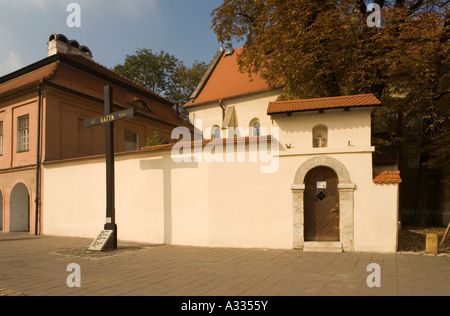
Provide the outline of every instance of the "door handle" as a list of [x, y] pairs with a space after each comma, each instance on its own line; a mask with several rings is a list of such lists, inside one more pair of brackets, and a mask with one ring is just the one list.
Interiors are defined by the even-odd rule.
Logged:
[[337, 209], [332, 210], [332, 213], [339, 214], [340, 211], [339, 208]]

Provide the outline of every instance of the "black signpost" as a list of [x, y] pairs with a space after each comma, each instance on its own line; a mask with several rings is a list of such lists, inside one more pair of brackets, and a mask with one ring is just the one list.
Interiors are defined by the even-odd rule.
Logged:
[[107, 198], [106, 205], [106, 218], [105, 231], [114, 231], [109, 240], [108, 238], [108, 244], [103, 245], [101, 248], [102, 251], [109, 251], [117, 249], [117, 228], [115, 214], [115, 179], [114, 156], [114, 122], [134, 118], [136, 114], [136, 110], [133, 108], [118, 112], [113, 112], [113, 88], [109, 85], [104, 87], [104, 115], [102, 116], [90, 119], [84, 121], [84, 127], [87, 128], [101, 125], [105, 125], [105, 139], [106, 161], [106, 194]]

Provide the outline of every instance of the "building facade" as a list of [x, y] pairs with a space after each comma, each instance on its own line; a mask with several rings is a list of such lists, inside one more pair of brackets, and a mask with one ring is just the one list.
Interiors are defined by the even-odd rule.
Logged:
[[[308, 100], [276, 101], [281, 93], [281, 88], [271, 89], [257, 76], [251, 79], [238, 71], [236, 57], [240, 50], [219, 52], [186, 108], [196, 129], [194, 142], [188, 130], [175, 130], [172, 136], [176, 144], [148, 147], [136, 152], [116, 155], [116, 217], [119, 230], [119, 239], [149, 243], [212, 247], [302, 249], [306, 251], [347, 251], [396, 252], [398, 244], [398, 189], [401, 179], [397, 169], [374, 169], [372, 156], [375, 150], [371, 143], [371, 112], [382, 103], [372, 95], [364, 95]], [[98, 157], [44, 163], [46, 217], [44, 224], [44, 234], [94, 238], [105, 223], [104, 185], [104, 161]], [[86, 182], [86, 174], [92, 180]]]
[[117, 152], [134, 151], [144, 147], [148, 138], [153, 136], [154, 131], [158, 131], [161, 137], [169, 140], [173, 128], [179, 126], [192, 127], [179, 117], [171, 102], [117, 74], [92, 60], [92, 54], [88, 48], [80, 45], [75, 41], [69, 41], [62, 35], [51, 34], [48, 43], [48, 57], [36, 63], [0, 78], [0, 230], [6, 232], [29, 231], [34, 234], [42, 232], [42, 224], [45, 217], [42, 187], [45, 177], [42, 171], [42, 164], [51, 161], [71, 159], [105, 154], [104, 128], [100, 127], [84, 129], [83, 120], [103, 115], [103, 86], [112, 85], [114, 89], [114, 107], [117, 112], [135, 106], [138, 116], [133, 120], [118, 122], [115, 127], [115, 147]]

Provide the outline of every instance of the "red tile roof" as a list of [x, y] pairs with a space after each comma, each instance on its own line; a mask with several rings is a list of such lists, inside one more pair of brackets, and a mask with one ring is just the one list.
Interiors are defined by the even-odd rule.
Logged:
[[365, 95], [360, 95], [336, 97], [325, 98], [309, 99], [286, 101], [277, 101], [269, 103], [268, 111], [268, 115], [297, 112], [319, 110], [342, 108], [358, 107], [377, 106], [382, 104], [373, 94], [363, 94]]
[[108, 84], [115, 86], [114, 95], [114, 103], [125, 108], [130, 107], [130, 102], [140, 99], [144, 101], [151, 112], [142, 112], [147, 117], [164, 124], [168, 124], [173, 127], [180, 126], [191, 128], [191, 125], [177, 116], [176, 111], [172, 108], [173, 103], [159, 95], [143, 87], [107, 68], [93, 61], [81, 56], [66, 54], [56, 54], [15, 72], [0, 78], [0, 97], [13, 94], [24, 89], [36, 87], [39, 82], [60, 87], [98, 99], [103, 101], [103, 87]]
[[175, 105], [171, 101], [138, 84], [133, 81], [102, 65], [94, 61], [79, 55], [69, 54], [59, 54], [61, 61], [71, 64], [77, 67], [78, 69], [88, 71], [95, 74], [97, 76], [103, 77], [107, 77], [111, 80], [119, 82], [137, 90], [141, 92], [151, 96], [157, 100], [171, 106]]
[[248, 73], [243, 73], [239, 71], [239, 66], [237, 62], [238, 55], [242, 53], [243, 48], [237, 48], [231, 56], [227, 56], [224, 51], [217, 64], [202, 89], [193, 102], [187, 103], [184, 107], [188, 107], [214, 101], [261, 91], [268, 90], [270, 86], [258, 75], [254, 75], [250, 78]]
[[225, 145], [229, 143], [240, 144], [245, 143], [243, 144], [247, 144], [253, 141], [258, 142], [264, 140], [271, 141], [272, 136], [259, 136], [227, 138], [213, 139], [214, 140], [209, 139], [187, 142], [181, 142], [161, 145], [145, 147], [139, 150], [139, 152], [154, 152], [168, 150], [172, 150], [173, 148], [177, 148], [181, 149], [183, 147], [187, 147], [191, 146], [192, 148], [196, 146], [201, 146], [203, 147], [209, 144], [221, 144]]
[[402, 183], [402, 180], [400, 175], [400, 171], [385, 171], [383, 172], [374, 172], [374, 180], [373, 178], [374, 183], [379, 184], [398, 184]]
[[0, 77], [0, 95], [10, 94], [19, 89], [30, 86], [37, 86], [37, 85], [41, 79], [46, 78], [53, 75], [57, 67], [59, 62], [55, 61], [34, 70], [32, 70], [25, 75], [21, 76], [12, 77], [10, 80], [8, 76]]

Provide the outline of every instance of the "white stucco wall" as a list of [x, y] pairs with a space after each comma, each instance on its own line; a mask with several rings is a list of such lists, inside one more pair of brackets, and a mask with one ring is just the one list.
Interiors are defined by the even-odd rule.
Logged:
[[[140, 153], [121, 155], [116, 158], [116, 213], [120, 239], [143, 242], [196, 246], [293, 249], [293, 211], [291, 186], [294, 182], [295, 174], [302, 164], [317, 155], [312, 153], [301, 155], [285, 155], [280, 157], [280, 166], [276, 173], [263, 175], [260, 171], [261, 163], [173, 163], [169, 151], [157, 153]], [[44, 209], [44, 233], [50, 235], [85, 237], [94, 238], [105, 224], [105, 165], [99, 158], [84, 161], [52, 163], [45, 166]], [[330, 153], [325, 156], [341, 161], [348, 170], [356, 187], [354, 198], [355, 235], [354, 240], [355, 251], [395, 252], [397, 240], [397, 185], [376, 186], [372, 181], [371, 152], [356, 151], [345, 153]]]
[[[271, 134], [271, 127], [273, 126], [271, 118], [267, 114], [267, 107], [270, 102], [276, 101], [281, 94], [281, 90], [277, 89], [274, 90], [243, 96], [231, 98], [223, 101], [222, 106], [226, 108], [233, 106], [235, 107], [235, 120], [236, 125], [246, 130], [250, 127], [251, 120], [258, 119], [261, 123], [262, 127], [267, 128], [267, 134]], [[216, 125], [222, 128], [223, 118], [223, 113], [218, 101], [212, 102], [190, 108], [188, 108], [190, 120], [193, 124], [195, 120], [202, 120], [202, 130], [206, 139], [209, 139], [211, 135], [209, 133], [205, 133], [207, 129]], [[249, 136], [247, 134], [239, 136]]]
[[[266, 116], [267, 104], [278, 97], [278, 92], [271, 92], [228, 100], [224, 104], [235, 106], [237, 125], [247, 128], [252, 119], [259, 118], [263, 127], [270, 127], [270, 133], [276, 135], [279, 130], [279, 152], [272, 159], [279, 159], [277, 172], [267, 174], [261, 173], [261, 167], [270, 163], [250, 162], [251, 150], [247, 144], [245, 162], [195, 162], [173, 163], [170, 151], [120, 154], [116, 158], [116, 215], [120, 240], [195, 246], [293, 249], [294, 243], [293, 195], [292, 186], [296, 180], [296, 172], [310, 160], [317, 159], [317, 167], [324, 156], [339, 162], [350, 176], [350, 183], [356, 187], [353, 193], [353, 251], [393, 252], [397, 251], [398, 193], [398, 184], [378, 185], [373, 182], [371, 134], [371, 108], [327, 111], [323, 114], [312, 112], [272, 117]], [[94, 238], [103, 227], [105, 220], [105, 167], [103, 158], [86, 159], [44, 164], [44, 233], [50, 235], [85, 237]], [[196, 107], [190, 110], [190, 118], [202, 119], [203, 130], [214, 125], [222, 126], [222, 111], [218, 105]], [[328, 129], [328, 146], [324, 148], [313, 148], [313, 127], [324, 124]]]
[[324, 114], [320, 114], [316, 111], [293, 114], [292, 116], [282, 115], [273, 116], [274, 123], [274, 127], [278, 127], [280, 131], [280, 140], [282, 140], [282, 145], [291, 144], [291, 149], [304, 151], [313, 148], [313, 128], [318, 125], [325, 125], [328, 129], [328, 135], [327, 148], [332, 151], [337, 151], [343, 149], [369, 147], [371, 146], [371, 108], [365, 108], [361, 109], [353, 109], [347, 112], [342, 109], [334, 110], [327, 110]]

